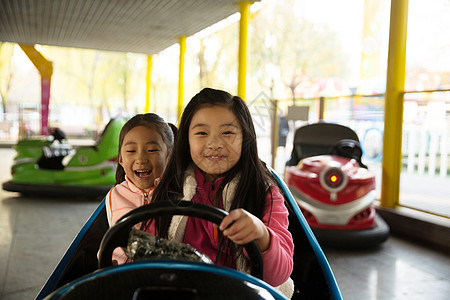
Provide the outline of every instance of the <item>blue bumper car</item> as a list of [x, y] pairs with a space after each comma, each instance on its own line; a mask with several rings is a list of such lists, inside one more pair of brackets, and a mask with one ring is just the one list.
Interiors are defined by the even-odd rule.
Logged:
[[[127, 247], [134, 225], [150, 218], [163, 215], [185, 215], [197, 217], [219, 224], [227, 213], [217, 208], [196, 203], [181, 201], [175, 205], [171, 203], [153, 203], [137, 208], [126, 215], [114, 226], [108, 229], [104, 200], [96, 210], [78, 234], [35, 299], [287, 299], [279, 291], [263, 281], [264, 268], [261, 254], [255, 241], [244, 246], [251, 262], [251, 274], [246, 274], [230, 268], [193, 260], [181, 260], [179, 254], [176, 259], [163, 258], [138, 260], [118, 266], [112, 266], [112, 252], [118, 246]], [[320, 247], [289, 190], [279, 176], [272, 171], [282, 185], [289, 213], [289, 228], [294, 240], [294, 268], [291, 277], [294, 282], [295, 290], [292, 299], [343, 299], [331, 269]]]

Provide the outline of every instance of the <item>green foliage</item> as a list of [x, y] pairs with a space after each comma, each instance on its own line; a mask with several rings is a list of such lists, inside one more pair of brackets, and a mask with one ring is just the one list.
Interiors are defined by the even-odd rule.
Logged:
[[108, 106], [120, 106], [126, 109], [130, 100], [133, 99], [141, 89], [138, 84], [145, 84], [145, 67], [142, 63], [144, 55], [115, 52], [110, 52], [91, 50], [83, 50], [70, 48], [44, 47], [44, 51], [48, 59], [52, 60], [54, 69], [52, 87], [52, 102], [57, 103], [77, 103], [81, 105], [91, 105], [95, 107]]
[[[283, 99], [294, 97], [297, 90], [306, 82], [325, 77], [345, 77], [348, 68], [339, 37], [332, 28], [310, 21], [301, 10], [301, 0], [266, 1], [266, 6], [252, 18], [249, 34], [247, 77], [247, 97], [251, 98], [263, 91], [272, 98]], [[142, 112], [145, 105], [145, 95], [146, 55], [138, 54], [43, 46], [39, 50], [48, 59], [53, 62], [53, 73], [51, 87], [51, 104], [73, 104], [90, 106], [99, 111], [107, 111], [110, 117], [119, 109], [131, 113]], [[232, 24], [201, 39], [189, 38], [186, 56], [184, 102], [188, 101], [200, 89], [207, 86], [224, 89], [233, 93], [237, 92], [239, 31], [239, 22]], [[178, 86], [178, 49], [173, 49], [154, 55], [152, 74], [152, 87], [150, 91], [150, 110], [161, 114], [173, 122], [177, 119], [176, 113]], [[2, 100], [6, 99], [7, 83], [6, 77], [15, 71], [7, 66], [13, 56], [3, 42], [0, 49], [0, 88]]]
[[238, 51], [238, 43], [239, 39], [238, 30], [238, 24], [232, 24], [223, 29], [212, 34], [200, 40], [200, 45], [198, 55], [199, 75], [200, 89], [206, 87], [213, 87], [225, 89], [233, 93], [237, 92]]
[[269, 90], [271, 97], [286, 98], [289, 91], [291, 98], [295, 96], [294, 91], [303, 81], [324, 77], [337, 77], [345, 75], [346, 63], [340, 46], [340, 42], [333, 29], [321, 24], [315, 24], [302, 15], [301, 7], [296, 5], [300, 1], [290, 0], [272, 2], [255, 16], [252, 24], [253, 28], [251, 38], [249, 67], [251, 74], [255, 79], [254, 83], [258, 85], [261, 90]]

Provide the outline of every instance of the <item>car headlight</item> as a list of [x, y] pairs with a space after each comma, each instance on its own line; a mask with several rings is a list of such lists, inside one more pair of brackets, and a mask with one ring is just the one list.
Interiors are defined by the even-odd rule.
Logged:
[[330, 200], [334, 201], [337, 200], [337, 193], [346, 187], [348, 180], [347, 176], [340, 168], [334, 167], [329, 167], [325, 169], [320, 173], [320, 183], [324, 189], [330, 192]]

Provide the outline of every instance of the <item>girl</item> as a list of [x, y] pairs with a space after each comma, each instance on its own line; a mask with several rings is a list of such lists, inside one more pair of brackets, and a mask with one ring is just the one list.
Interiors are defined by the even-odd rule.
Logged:
[[290, 298], [293, 291], [292, 282], [289, 278], [293, 268], [293, 239], [288, 229], [288, 212], [284, 204], [284, 199], [272, 176], [258, 156], [256, 135], [250, 112], [242, 99], [223, 91], [206, 88], [193, 97], [185, 109], [181, 118], [173, 153], [169, 161], [164, 174], [155, 191], [153, 201], [167, 201], [188, 200], [216, 206], [229, 212], [218, 228], [207, 221], [183, 216], [161, 217], [156, 220], [156, 231], [160, 236], [189, 244], [210, 257], [216, 263], [248, 272], [249, 264], [241, 246], [255, 239], [263, 255], [264, 267], [264, 280], [275, 287], [287, 282], [290, 289], [287, 293]]
[[[106, 209], [108, 222], [110, 226], [114, 225], [123, 215], [135, 208], [149, 203], [151, 199], [153, 190], [159, 181], [173, 147], [175, 129], [171, 128], [162, 118], [155, 114], [151, 113], [139, 114], [130, 119], [121, 130], [119, 138], [118, 165], [116, 172], [116, 185], [109, 191], [106, 197]], [[114, 251], [113, 259], [120, 263], [126, 262], [126, 256], [120, 248]]]

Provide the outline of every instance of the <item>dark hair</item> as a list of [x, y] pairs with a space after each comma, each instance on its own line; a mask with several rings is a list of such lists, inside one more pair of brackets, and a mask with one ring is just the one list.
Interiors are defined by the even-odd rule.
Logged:
[[[258, 156], [256, 135], [250, 111], [245, 103], [240, 97], [234, 96], [224, 91], [209, 88], [205, 88], [193, 97], [187, 105], [182, 115], [179, 126], [179, 132], [176, 138], [172, 155], [167, 165], [161, 180], [155, 190], [152, 202], [165, 201], [176, 201], [183, 195], [183, 182], [185, 171], [193, 161], [189, 150], [189, 126], [194, 115], [200, 108], [218, 105], [228, 107], [236, 117], [241, 126], [243, 138], [241, 156], [237, 164], [224, 175], [224, 179], [219, 191], [240, 172], [240, 178], [230, 209], [242, 208], [261, 219], [264, 211], [268, 182], [274, 182], [268, 170]], [[171, 217], [162, 217], [157, 219], [156, 225], [160, 236], [167, 237]], [[220, 196], [221, 192], [216, 194]]]
[[[172, 151], [174, 143], [174, 138], [177, 130], [175, 126], [171, 126], [167, 123], [161, 117], [156, 114], [152, 113], [147, 113], [145, 114], [138, 114], [133, 117], [125, 123], [121, 130], [119, 137], [118, 152], [118, 158], [120, 158], [121, 152], [121, 148], [124, 139], [127, 133], [137, 126], [144, 126], [150, 129], [154, 130], [162, 137], [163, 141], [167, 147], [168, 155]], [[116, 170], [116, 183], [122, 183], [125, 179], [125, 172], [122, 166], [119, 163]]]

